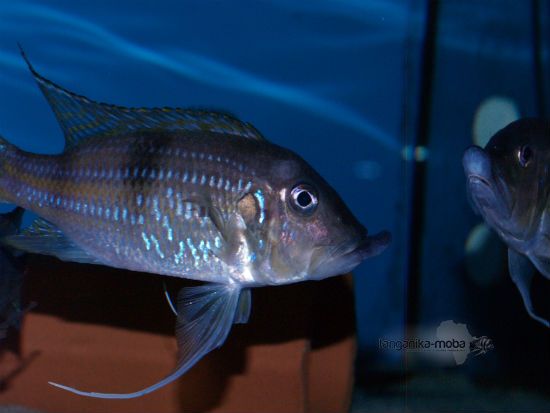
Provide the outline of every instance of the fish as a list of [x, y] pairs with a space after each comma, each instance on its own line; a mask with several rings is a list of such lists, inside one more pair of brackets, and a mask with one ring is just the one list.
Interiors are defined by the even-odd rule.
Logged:
[[[0, 340], [5, 338], [10, 327], [13, 327], [19, 330], [22, 317], [29, 309], [21, 309], [21, 292], [24, 276], [23, 265], [20, 260], [19, 254], [11, 248], [0, 244]], [[19, 232], [24, 209], [17, 207], [9, 213], [0, 214], [0, 237], [13, 235]]]
[[365, 259], [381, 254], [391, 244], [391, 234], [386, 230], [370, 236], [333, 188], [300, 156], [265, 139], [255, 127], [229, 114], [198, 109], [160, 108], [127, 108], [93, 101], [64, 89], [37, 73], [21, 48], [30, 71], [53, 110], [65, 137], [65, 149], [58, 155], [40, 155], [22, 151], [4, 139], [0, 140], [0, 200], [18, 205], [37, 214], [40, 218], [16, 235], [4, 237], [4, 242], [25, 251], [55, 256], [61, 260], [102, 265], [129, 270], [202, 281], [201, 285], [182, 289], [177, 296], [176, 336], [178, 347], [178, 362], [173, 373], [149, 387], [131, 393], [104, 393], [84, 391], [53, 382], [49, 384], [80, 395], [101, 398], [133, 398], [152, 392], [181, 376], [206, 354], [223, 344], [233, 324], [247, 322], [251, 309], [251, 288], [322, 279], [351, 271]]
[[534, 277], [539, 273], [550, 280], [550, 121], [536, 118], [524, 118], [513, 122], [497, 132], [489, 141], [484, 149], [477, 146], [472, 146], [466, 149], [463, 155], [463, 165], [467, 181], [467, 190], [472, 207], [499, 236], [508, 248], [508, 266], [510, 275], [519, 291], [528, 314], [534, 319], [549, 327], [549, 321], [535, 313], [531, 298], [530, 288]]

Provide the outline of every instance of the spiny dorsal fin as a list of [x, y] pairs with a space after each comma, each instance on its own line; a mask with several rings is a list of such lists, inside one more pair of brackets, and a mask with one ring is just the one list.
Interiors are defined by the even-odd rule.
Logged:
[[20, 46], [21, 52], [42, 92], [48, 101], [64, 133], [66, 142], [65, 150], [88, 138], [96, 136], [113, 136], [141, 129], [160, 128], [166, 130], [183, 130], [217, 132], [231, 134], [258, 140], [264, 139], [260, 133], [251, 125], [227, 114], [194, 109], [165, 108], [129, 108], [95, 102], [83, 96], [78, 95], [60, 87], [37, 73]]

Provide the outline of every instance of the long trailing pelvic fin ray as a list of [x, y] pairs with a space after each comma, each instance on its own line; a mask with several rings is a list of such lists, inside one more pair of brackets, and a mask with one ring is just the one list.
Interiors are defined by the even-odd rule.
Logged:
[[158, 389], [177, 379], [186, 372], [205, 355], [223, 344], [234, 322], [244, 322], [250, 311], [250, 293], [249, 289], [244, 290], [245, 298], [240, 301], [241, 289], [236, 286], [220, 284], [208, 284], [203, 286], [183, 288], [178, 295], [176, 335], [179, 349], [179, 361], [175, 371], [160, 381], [144, 389], [130, 393], [111, 393], [89, 392], [52, 382], [48, 383], [54, 386], [82, 396], [110, 399], [128, 399], [142, 396]]

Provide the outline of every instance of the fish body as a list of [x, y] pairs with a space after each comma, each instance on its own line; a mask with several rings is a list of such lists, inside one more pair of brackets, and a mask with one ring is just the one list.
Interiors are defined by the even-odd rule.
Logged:
[[474, 209], [481, 215], [489, 226], [495, 230], [508, 247], [508, 256], [510, 275], [518, 287], [528, 313], [535, 319], [550, 328], [549, 321], [535, 314], [530, 295], [531, 282], [537, 271], [550, 280], [550, 122], [546, 120], [526, 118], [514, 122], [502, 129], [493, 136], [484, 149], [474, 146], [467, 149], [463, 157], [463, 164], [467, 180], [467, 190]]
[[165, 108], [127, 108], [97, 103], [63, 89], [38, 74], [29, 63], [29, 67], [57, 117], [66, 138], [65, 150], [60, 155], [40, 155], [24, 152], [4, 140], [0, 141], [0, 198], [37, 213], [41, 218], [19, 234], [3, 238], [6, 243], [26, 251], [53, 255], [64, 260], [96, 264], [210, 282], [202, 286], [183, 289], [179, 294], [176, 332], [180, 352], [177, 370], [162, 381], [138, 392], [123, 394], [84, 392], [61, 385], [54, 385], [83, 395], [108, 398], [128, 398], [146, 394], [179, 377], [207, 353], [222, 344], [233, 323], [247, 322], [251, 304], [249, 287], [283, 284], [314, 279], [321, 279], [350, 271], [366, 258], [380, 254], [391, 242], [388, 231], [370, 237], [338, 195], [314, 169], [293, 152], [269, 142], [252, 126], [228, 115], [202, 111]]

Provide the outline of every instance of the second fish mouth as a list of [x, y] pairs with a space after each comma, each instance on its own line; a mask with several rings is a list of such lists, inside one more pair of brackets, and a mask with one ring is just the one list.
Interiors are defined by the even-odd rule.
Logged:
[[468, 183], [473, 185], [477, 184], [481, 184], [487, 187], [492, 189], [493, 186], [489, 179], [481, 175], [477, 174], [472, 174], [468, 175]]

